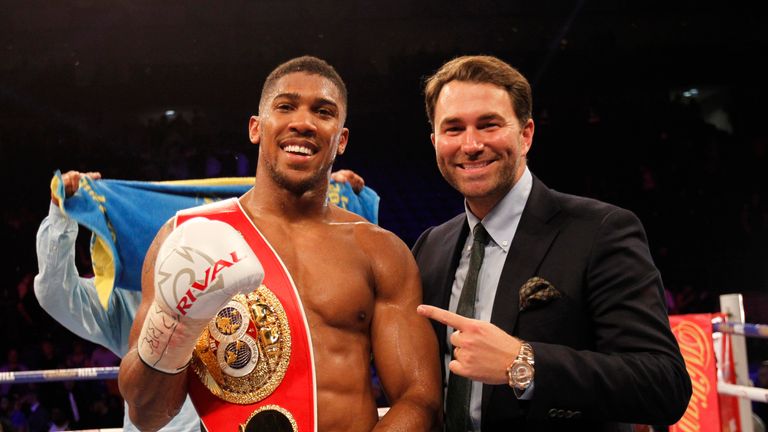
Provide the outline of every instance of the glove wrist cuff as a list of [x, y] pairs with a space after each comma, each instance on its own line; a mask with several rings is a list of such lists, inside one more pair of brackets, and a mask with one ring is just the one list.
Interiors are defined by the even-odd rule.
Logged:
[[192, 320], [188, 318], [180, 320], [178, 315], [170, 313], [164, 307], [153, 301], [148, 311], [143, 325], [138, 343], [138, 354], [140, 358], [148, 367], [167, 374], [177, 374], [185, 370], [191, 360], [192, 352], [199, 336], [209, 320]]

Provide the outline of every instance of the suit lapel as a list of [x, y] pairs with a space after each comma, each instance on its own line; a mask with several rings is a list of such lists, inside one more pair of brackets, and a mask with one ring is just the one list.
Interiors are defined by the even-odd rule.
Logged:
[[[554, 215], [559, 211], [559, 207], [548, 188], [534, 176], [532, 189], [519, 223], [507, 257], [501, 273], [492, 311], [491, 322], [509, 334], [514, 335], [518, 317], [519, 307], [519, 290], [523, 283], [536, 274], [545, 255], [560, 230], [560, 223], [553, 219]], [[482, 413], [486, 412], [493, 386], [485, 385], [483, 390]]]
[[449, 305], [452, 288], [456, 269], [460, 260], [462, 247], [466, 236], [468, 232], [466, 218], [463, 214], [462, 217], [455, 220], [444, 234], [443, 257], [441, 257], [443, 263], [450, 265], [443, 273], [445, 276], [441, 286], [441, 292], [444, 296], [441, 300], [441, 307], [447, 309]]
[[[446, 227], [445, 231], [441, 232], [435, 234], [440, 236], [442, 245], [439, 248], [439, 262], [442, 267], [436, 274], [442, 275], [443, 280], [439, 284], [440, 288], [439, 293], [439, 307], [446, 310], [449, 309], [450, 298], [456, 270], [461, 256], [461, 250], [468, 231], [468, 227], [465, 215], [460, 215], [452, 220]], [[446, 344], [446, 334], [447, 330], [446, 326], [441, 324], [439, 328], [438, 336], [439, 338], [441, 353], [445, 353], [447, 349]]]

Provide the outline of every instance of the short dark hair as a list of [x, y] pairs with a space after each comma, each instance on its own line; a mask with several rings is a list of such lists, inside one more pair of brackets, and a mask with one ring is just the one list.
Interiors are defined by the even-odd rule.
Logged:
[[347, 90], [344, 82], [333, 66], [321, 59], [313, 56], [301, 56], [287, 61], [277, 66], [267, 77], [262, 88], [261, 96], [259, 106], [264, 102], [264, 98], [268, 93], [273, 85], [281, 78], [292, 73], [296, 73], [301, 72], [309, 74], [318, 75], [331, 81], [337, 88], [340, 94], [344, 108], [347, 109]]
[[522, 125], [532, 117], [532, 93], [530, 85], [526, 78], [516, 69], [505, 62], [493, 56], [480, 55], [457, 57], [444, 64], [436, 73], [426, 79], [424, 92], [425, 98], [426, 111], [430, 124], [434, 125], [435, 106], [442, 88], [451, 81], [461, 81], [477, 83], [489, 83], [505, 89], [509, 95], [515, 113]]

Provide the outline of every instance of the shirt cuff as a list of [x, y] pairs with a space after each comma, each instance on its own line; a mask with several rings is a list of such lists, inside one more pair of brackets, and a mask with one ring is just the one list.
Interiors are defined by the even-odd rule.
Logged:
[[535, 384], [536, 383], [532, 381], [529, 386], [519, 397], [516, 398], [519, 400], [531, 400], [533, 397], [533, 393]]

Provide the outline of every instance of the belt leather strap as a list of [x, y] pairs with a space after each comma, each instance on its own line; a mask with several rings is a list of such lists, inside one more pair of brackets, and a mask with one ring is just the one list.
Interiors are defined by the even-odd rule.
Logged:
[[236, 198], [177, 212], [176, 225], [198, 216], [227, 222], [241, 233], [265, 269], [265, 281], [252, 292], [237, 296], [215, 316], [198, 341], [188, 375], [190, 397], [207, 431], [268, 431], [315, 432], [317, 420], [315, 371], [310, 332], [299, 295], [291, 277], [278, 255], [241, 208]]

